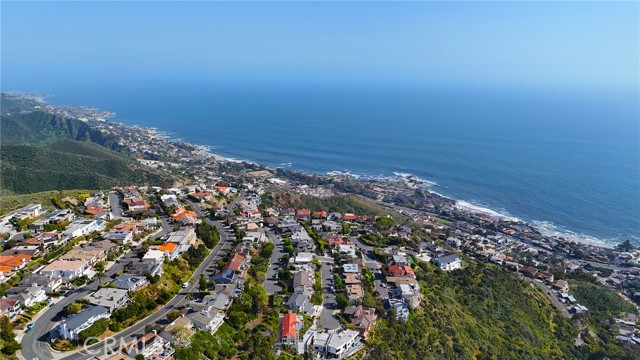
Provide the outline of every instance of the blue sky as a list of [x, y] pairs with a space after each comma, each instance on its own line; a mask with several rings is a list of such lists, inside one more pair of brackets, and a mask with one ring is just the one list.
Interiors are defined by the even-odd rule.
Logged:
[[209, 81], [304, 81], [405, 83], [540, 86], [639, 86], [639, 2], [484, 2], [462, 3], [427, 2], [417, 3], [346, 2], [300, 3], [282, 2], [234, 3], [202, 2], [184, 3], [162, 2], [111, 3], [107, 2], [1, 2], [2, 52], [2, 89], [41, 87], [61, 81], [81, 83], [160, 78]]

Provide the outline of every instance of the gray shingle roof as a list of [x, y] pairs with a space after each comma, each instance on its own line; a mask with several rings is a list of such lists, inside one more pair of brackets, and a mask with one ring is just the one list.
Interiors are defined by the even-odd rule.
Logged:
[[67, 317], [66, 324], [67, 328], [70, 330], [76, 329], [84, 324], [91, 318], [99, 316], [105, 314], [109, 313], [108, 309], [102, 306], [92, 306], [83, 311], [68, 318]]

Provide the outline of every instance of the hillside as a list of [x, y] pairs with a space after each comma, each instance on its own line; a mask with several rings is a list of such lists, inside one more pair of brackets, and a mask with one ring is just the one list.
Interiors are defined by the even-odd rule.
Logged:
[[44, 146], [24, 145], [0, 145], [1, 170], [0, 187], [4, 192], [21, 193], [27, 193], [51, 190], [80, 189], [98, 189], [129, 184], [150, 184], [162, 186], [169, 186], [173, 184], [174, 178], [168, 174], [150, 169], [138, 163], [131, 158], [96, 144], [65, 139]]
[[30, 204], [42, 204], [45, 209], [52, 211], [57, 208], [55, 199], [61, 199], [66, 197], [81, 198], [86, 197], [93, 190], [85, 190], [76, 189], [72, 190], [48, 191], [33, 193], [0, 196], [0, 214], [20, 208]]
[[370, 359], [559, 359], [586, 359], [589, 355], [587, 349], [574, 348], [573, 340], [578, 333], [577, 327], [573, 326], [555, 310], [546, 297], [538, 289], [519, 279], [514, 275], [496, 266], [472, 262], [466, 269], [453, 272], [443, 272], [428, 263], [421, 263], [416, 272], [421, 284], [424, 296], [423, 309], [410, 317], [406, 324], [388, 317], [379, 324], [375, 334], [374, 347], [369, 354]]
[[314, 211], [325, 210], [330, 212], [351, 213], [360, 215], [383, 216], [389, 215], [399, 220], [404, 220], [407, 218], [392, 210], [382, 206], [370, 200], [354, 195], [337, 195], [326, 197], [320, 197], [308, 195], [302, 195], [287, 191], [272, 191], [267, 193], [262, 197], [264, 207], [287, 207], [300, 208], [304, 207]]
[[0, 122], [0, 143], [3, 145], [44, 145], [64, 139], [70, 139], [82, 141], [90, 141], [114, 150], [120, 150], [122, 147], [118, 144], [117, 139], [104, 134], [92, 128], [85, 122], [75, 119], [62, 117], [57, 115], [41, 111], [35, 111], [16, 114], [12, 114], [2, 113], [2, 118]]

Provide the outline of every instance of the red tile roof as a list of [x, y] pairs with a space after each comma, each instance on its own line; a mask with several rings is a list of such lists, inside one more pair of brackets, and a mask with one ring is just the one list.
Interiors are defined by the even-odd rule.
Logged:
[[23, 243], [29, 245], [38, 245], [38, 246], [43, 244], [43, 242], [34, 238], [30, 238], [25, 240], [24, 239]]
[[231, 270], [236, 271], [240, 270], [241, 266], [245, 259], [243, 255], [236, 253], [229, 261], [225, 267], [227, 269]]
[[196, 199], [209, 197], [211, 196], [211, 192], [196, 192], [188, 195]]
[[296, 211], [296, 216], [299, 217], [306, 217], [310, 216], [310, 210], [308, 209], [304, 209], [304, 208]]
[[400, 266], [396, 264], [389, 266], [389, 272], [394, 276], [408, 276], [415, 277], [415, 275], [411, 267], [407, 265], [401, 266]]
[[108, 211], [106, 208], [100, 207], [89, 207], [85, 209], [85, 213], [92, 215], [95, 215], [103, 212], [107, 212]]
[[165, 243], [161, 245], [158, 248], [159, 251], [166, 251], [170, 253], [171, 253], [176, 249], [177, 245], [178, 244], [172, 243]]
[[197, 214], [193, 211], [187, 210], [183, 208], [177, 208], [171, 216], [175, 221], [180, 221], [186, 217], [191, 217], [196, 218]]
[[298, 324], [297, 316], [296, 313], [289, 312], [285, 314], [282, 320], [281, 329], [282, 338], [291, 338], [295, 339], [297, 336], [297, 330], [295, 325]]
[[16, 254], [18, 255], [10, 256], [0, 256], [0, 265], [10, 267], [15, 269], [18, 268], [31, 259], [31, 256], [23, 254]]
[[352, 221], [357, 219], [357, 216], [353, 214], [347, 213], [343, 215], [343, 220]]

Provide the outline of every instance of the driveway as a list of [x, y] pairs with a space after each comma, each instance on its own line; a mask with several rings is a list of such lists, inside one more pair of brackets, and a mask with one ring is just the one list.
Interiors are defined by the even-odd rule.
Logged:
[[375, 290], [380, 294], [380, 296], [384, 299], [388, 299], [390, 298], [389, 294], [389, 290], [387, 286], [384, 287], [380, 284], [386, 284], [386, 280], [381, 272], [374, 272], [375, 281], [374, 279]]

